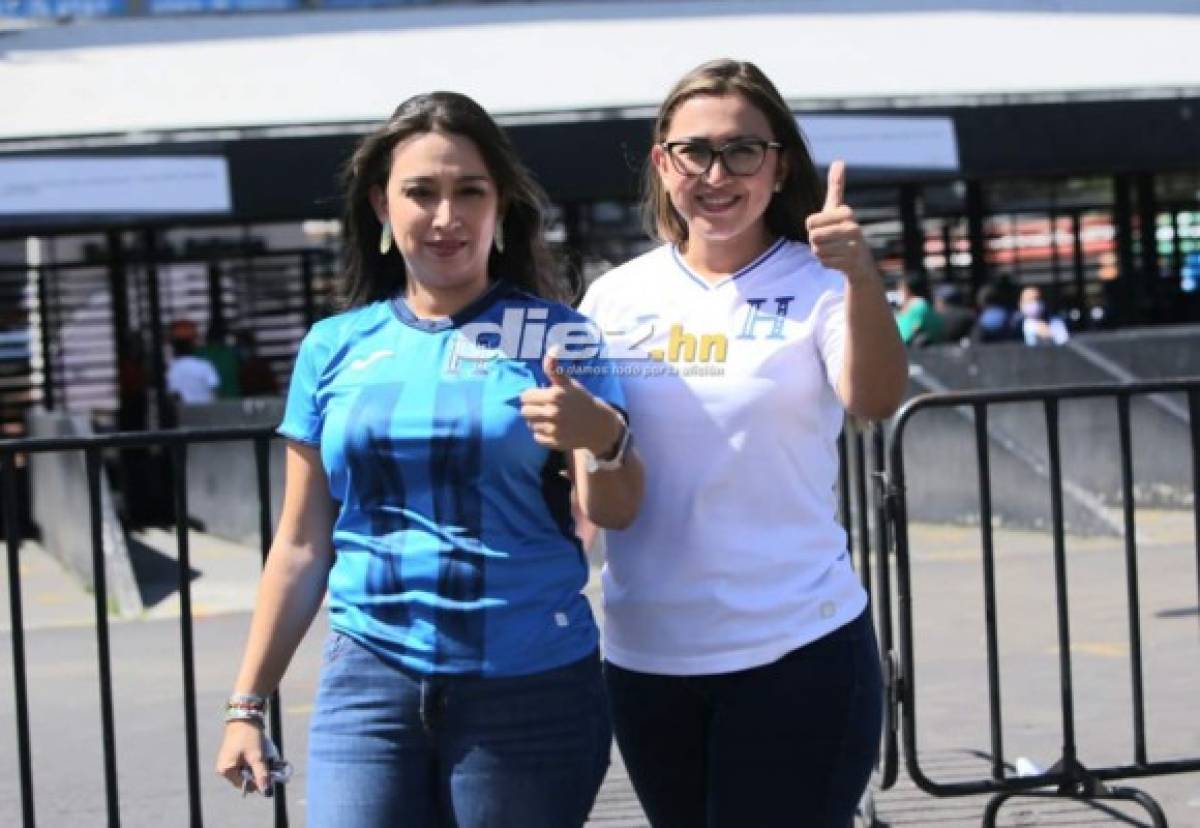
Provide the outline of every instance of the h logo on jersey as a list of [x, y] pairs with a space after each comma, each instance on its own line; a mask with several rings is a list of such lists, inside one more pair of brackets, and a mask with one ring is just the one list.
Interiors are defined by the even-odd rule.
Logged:
[[776, 340], [784, 339], [784, 327], [790, 303], [794, 300], [794, 296], [774, 297], [774, 315], [764, 312], [764, 306], [767, 302], [768, 298], [748, 298], [746, 311], [741, 331], [737, 338], [742, 340], [756, 340], [763, 324], [770, 325], [765, 338]]

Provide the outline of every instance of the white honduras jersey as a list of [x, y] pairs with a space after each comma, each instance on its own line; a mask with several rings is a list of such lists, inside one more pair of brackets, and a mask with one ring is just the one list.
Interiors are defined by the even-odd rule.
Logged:
[[590, 288], [580, 308], [606, 333], [622, 379], [634, 438], [646, 466], [646, 496], [639, 516], [627, 530], [607, 532], [607, 564], [603, 573], [606, 657], [619, 666], [638, 671], [682, 675], [730, 672], [768, 663], [858, 617], [867, 599], [849, 560], [846, 535], [836, 519], [837, 438], [845, 415], [834, 390], [842, 363], [845, 326], [843, 275], [821, 265], [804, 243], [780, 240], [753, 263], [711, 286], [690, 270], [673, 247], [664, 245], [604, 275]]

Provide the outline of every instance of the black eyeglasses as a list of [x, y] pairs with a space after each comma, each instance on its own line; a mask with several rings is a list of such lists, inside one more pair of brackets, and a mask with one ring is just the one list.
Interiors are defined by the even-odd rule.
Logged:
[[758, 139], [737, 139], [717, 148], [704, 141], [673, 141], [663, 142], [659, 145], [669, 156], [674, 167], [679, 174], [689, 177], [705, 176], [719, 157], [727, 173], [734, 176], [745, 177], [755, 175], [763, 167], [768, 149], [782, 150], [783, 143]]

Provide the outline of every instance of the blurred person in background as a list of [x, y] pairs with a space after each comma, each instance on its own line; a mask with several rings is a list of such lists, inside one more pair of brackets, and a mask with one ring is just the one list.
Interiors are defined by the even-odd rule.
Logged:
[[216, 371], [219, 379], [216, 396], [221, 399], [235, 399], [243, 395], [239, 383], [238, 358], [237, 350], [230, 342], [229, 334], [221, 320], [215, 320], [209, 327], [204, 344], [196, 348], [195, 355], [209, 361]]
[[934, 293], [934, 309], [943, 321], [943, 339], [948, 342], [957, 343], [968, 340], [975, 325], [976, 318], [974, 312], [967, 306], [960, 288], [952, 284], [943, 284], [938, 286]]
[[166, 385], [171, 398], [178, 404], [189, 405], [210, 403], [215, 399], [220, 380], [218, 373], [210, 361], [196, 354], [197, 325], [189, 320], [183, 319], [172, 321], [168, 333], [173, 356], [167, 370]]
[[978, 311], [972, 337], [975, 342], [986, 343], [1013, 341], [1019, 339], [1019, 321], [1009, 303], [1006, 284], [1002, 281], [995, 284], [987, 284], [981, 287], [976, 295], [976, 304]]
[[1021, 318], [1021, 331], [1025, 344], [1030, 346], [1045, 345], [1060, 345], [1066, 343], [1070, 337], [1069, 331], [1064, 321], [1056, 315], [1049, 313], [1040, 288], [1036, 286], [1027, 286], [1021, 292], [1019, 306]]
[[944, 334], [944, 321], [929, 299], [929, 282], [923, 275], [915, 273], [907, 273], [899, 280], [898, 287], [900, 305], [895, 316], [901, 339], [909, 347], [922, 347], [942, 341]]
[[236, 334], [237, 352], [238, 384], [243, 397], [277, 396], [279, 392], [278, 381], [269, 362], [258, 354], [255, 337], [252, 331], [243, 329]]
[[119, 431], [141, 431], [147, 429], [150, 393], [150, 373], [146, 364], [146, 351], [140, 334], [135, 331], [130, 331], [122, 334], [122, 346], [119, 356], [117, 368], [118, 401], [117, 426]]

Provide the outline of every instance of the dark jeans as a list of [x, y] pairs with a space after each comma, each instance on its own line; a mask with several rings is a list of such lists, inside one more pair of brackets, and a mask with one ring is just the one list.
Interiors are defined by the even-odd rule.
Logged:
[[413, 675], [386, 664], [350, 638], [334, 632], [326, 646], [318, 694], [310, 731], [307, 792], [308, 826], [322, 828], [579, 828], [587, 817], [608, 766], [611, 734], [598, 655], [535, 675], [498, 678], [430, 678]]
[[847, 828], [875, 763], [881, 735], [883, 704], [881, 667], [869, 610], [858, 619], [768, 665], [733, 673], [697, 676], [665, 676], [628, 671], [607, 662], [605, 670], [618, 745], [643, 808], [654, 828]]

